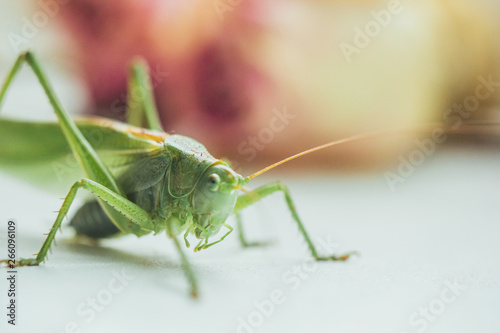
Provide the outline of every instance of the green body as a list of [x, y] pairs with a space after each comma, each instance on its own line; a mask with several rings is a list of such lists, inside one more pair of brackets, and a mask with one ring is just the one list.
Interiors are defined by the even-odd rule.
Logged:
[[[131, 233], [140, 236], [153, 232], [157, 233], [167, 229], [167, 224], [171, 224], [174, 235], [191, 229], [197, 237], [204, 239], [218, 232], [228, 216], [232, 214], [237, 198], [236, 189], [232, 188], [218, 193], [217, 198], [211, 198], [203, 183], [197, 186], [206, 170], [213, 167], [208, 174], [219, 173], [221, 178], [231, 180], [229, 187], [243, 184], [243, 178], [230, 169], [226, 163], [213, 157], [202, 144], [188, 137], [147, 130], [107, 119], [95, 117], [74, 122], [116, 180], [118, 185], [129, 200], [145, 210], [154, 219], [159, 221], [153, 230], [140, 229], [135, 223], [119, 224], [113, 221], [122, 233]], [[36, 182], [55, 183], [57, 179], [68, 179], [73, 183], [80, 178], [79, 168], [67, 166], [71, 151], [58, 124], [48, 123], [18, 122], [14, 120], [0, 119], [0, 140], [13, 144], [0, 146], [0, 167], [23, 178], [30, 177]], [[78, 230], [85, 230], [85, 226], [79, 226], [72, 223]], [[103, 220], [103, 231], [109, 229]], [[92, 233], [97, 238], [102, 238], [100, 234]]]

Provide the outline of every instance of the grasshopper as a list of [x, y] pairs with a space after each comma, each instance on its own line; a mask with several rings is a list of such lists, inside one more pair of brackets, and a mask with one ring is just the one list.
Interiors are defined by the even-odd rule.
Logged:
[[[253, 178], [285, 162], [311, 152], [345, 142], [341, 140], [311, 149], [274, 164], [247, 177], [243, 177], [232, 169], [229, 164], [212, 156], [202, 144], [188, 137], [168, 134], [163, 131], [153, 98], [148, 68], [144, 61], [137, 60], [133, 62], [129, 76], [129, 93], [127, 107], [127, 124], [99, 117], [87, 118], [75, 122], [62, 107], [34, 53], [27, 51], [20, 55], [7, 75], [0, 92], [0, 104], [14, 78], [25, 62], [30, 66], [43, 88], [58, 119], [58, 123], [34, 123], [0, 119], [0, 132], [15, 131], [25, 133], [36, 132], [38, 137], [47, 139], [44, 143], [29, 141], [17, 144], [12, 149], [5, 145], [0, 152], [1, 163], [36, 163], [38, 158], [50, 157], [69, 145], [71, 151], [86, 176], [72, 185], [43, 244], [35, 258], [20, 258], [16, 263], [6, 259], [0, 262], [20, 266], [33, 266], [43, 263], [59, 229], [78, 191], [84, 189], [91, 192], [95, 198], [82, 206], [76, 213], [70, 222], [77, 234], [96, 239], [132, 234], [138, 237], [153, 233], [165, 232], [174, 243], [179, 255], [193, 298], [199, 294], [195, 275], [178, 238], [183, 235], [185, 245], [189, 247], [188, 236], [193, 235], [200, 241], [194, 248], [194, 252], [206, 249], [224, 240], [234, 230], [226, 221], [231, 214], [236, 216], [239, 238], [243, 246], [262, 245], [247, 242], [243, 232], [240, 211], [275, 192], [282, 192], [293, 218], [305, 240], [312, 256], [317, 260], [347, 260], [351, 254], [320, 256], [298, 215], [288, 189], [279, 182], [261, 186], [251, 191], [245, 190], [244, 186]], [[87, 133], [97, 130], [105, 135], [101, 143], [92, 145]], [[228, 231], [217, 240], [209, 242], [210, 238], [216, 236], [223, 226]]]

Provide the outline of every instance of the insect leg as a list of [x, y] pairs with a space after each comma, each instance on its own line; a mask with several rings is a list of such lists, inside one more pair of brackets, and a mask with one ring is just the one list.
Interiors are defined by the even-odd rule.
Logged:
[[[30, 66], [41, 84], [51, 104], [58, 119], [64, 135], [75, 157], [85, 173], [86, 177], [95, 181], [121, 196], [125, 196], [122, 190], [107, 168], [100, 159], [95, 151], [77, 127], [72, 119], [62, 107], [50, 84], [35, 55], [29, 51], [21, 53], [8, 75], [0, 91], [0, 104], [2, 102], [7, 90], [24, 62]], [[128, 221], [115, 211], [103, 205], [103, 208], [111, 219], [121, 231], [130, 232], [127, 227]]]
[[147, 128], [163, 131], [163, 129], [159, 118], [157, 109], [152, 92], [152, 87], [147, 63], [141, 59], [137, 59], [133, 61], [130, 71], [128, 81], [127, 123], [137, 126], [142, 127], [145, 123]]
[[[137, 225], [143, 230], [154, 231], [154, 223], [148, 213], [140, 207], [103, 186], [91, 180], [83, 179], [74, 184], [66, 197], [54, 223], [36, 258], [26, 259], [20, 259], [16, 266], [21, 266], [25, 265], [30, 266], [37, 265], [45, 260], [47, 252], [50, 248], [53, 241], [54, 241], [57, 230], [60, 229], [62, 222], [68, 211], [76, 195], [79, 188], [83, 188], [89, 190], [128, 220]], [[1, 260], [0, 262], [7, 262], [7, 260]]]
[[281, 192], [284, 194], [286, 202], [294, 220], [297, 223], [299, 230], [305, 239], [312, 255], [317, 260], [345, 260], [349, 258], [350, 253], [339, 256], [332, 255], [330, 256], [320, 256], [317, 251], [306, 230], [297, 213], [289, 192], [288, 188], [278, 182], [270, 184], [261, 186], [250, 193], [239, 196], [234, 211], [236, 214], [241, 210], [269, 195], [276, 192]]
[[189, 262], [182, 249], [176, 236], [172, 232], [170, 224], [167, 223], [167, 230], [170, 237], [171, 238], [172, 238], [181, 258], [182, 265], [184, 269], [187, 278], [190, 284], [191, 288], [191, 293], [192, 297], [196, 298], [198, 295], [198, 289], [196, 280], [195, 275]]
[[21, 54], [16, 61], [13, 67], [9, 73], [4, 83], [0, 92], [0, 103], [2, 102], [6, 92], [15, 76], [18, 72], [23, 62], [27, 62], [33, 70], [41, 84], [53, 108], [58, 119], [64, 134], [72, 150], [75, 154], [77, 159], [86, 172], [88, 177], [93, 179], [113, 190], [119, 193], [118, 186], [108, 170], [100, 160], [94, 150], [82, 134], [68, 114], [64, 111], [38, 61], [33, 53], [28, 51]]
[[266, 246], [270, 244], [270, 242], [263, 241], [259, 242], [248, 242], [244, 234], [243, 225], [241, 215], [238, 211], [235, 215], [237, 223], [237, 230], [240, 243], [243, 247], [265, 246]]

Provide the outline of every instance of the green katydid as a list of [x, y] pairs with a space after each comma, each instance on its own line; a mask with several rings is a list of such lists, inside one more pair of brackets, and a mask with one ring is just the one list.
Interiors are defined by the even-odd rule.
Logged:
[[[8, 74], [0, 92], [0, 105], [10, 85], [24, 62], [31, 67], [41, 84], [58, 118], [58, 123], [34, 123], [0, 119], [0, 136], [7, 139], [16, 133], [35, 134], [44, 141], [30, 140], [0, 147], [0, 164], [37, 163], [41, 160], [49, 160], [63, 154], [68, 144], [86, 177], [73, 184], [44, 243], [35, 258], [17, 260], [15, 266], [33, 266], [43, 262], [79, 189], [83, 188], [95, 194], [95, 200], [86, 203], [78, 210], [70, 222], [77, 234], [96, 239], [122, 235], [131, 233], [138, 236], [165, 231], [173, 241], [179, 254], [194, 297], [199, 293], [194, 273], [177, 237], [183, 235], [186, 246], [189, 247], [188, 236], [192, 234], [201, 241], [194, 247], [195, 252], [206, 249], [224, 240], [234, 229], [225, 222], [230, 215], [236, 216], [239, 238], [243, 246], [261, 245], [263, 243], [248, 243], [243, 233], [240, 211], [272, 193], [282, 192], [292, 216], [305, 240], [312, 255], [317, 260], [347, 260], [351, 254], [323, 256], [319, 255], [298, 215], [288, 189], [278, 181], [249, 191], [243, 188], [251, 179], [277, 166], [296, 158], [328, 147], [358, 140], [409, 133], [403, 130], [370, 133], [339, 140], [301, 152], [269, 166], [247, 177], [240, 176], [227, 163], [211, 156], [203, 145], [193, 139], [179, 135], [169, 135], [163, 132], [154, 101], [147, 67], [141, 59], [133, 63], [129, 79], [129, 98], [127, 108], [127, 124], [98, 117], [87, 118], [74, 122], [62, 107], [54, 93], [35, 55], [29, 51], [21, 54]], [[443, 126], [437, 123], [413, 128], [411, 132], [421, 130], [425, 132]], [[96, 131], [103, 134], [103, 140], [92, 145], [89, 133]], [[209, 238], [216, 235], [222, 227], [228, 228], [227, 232], [216, 241], [209, 242]], [[144, 122], [148, 128], [140, 128]], [[9, 264], [11, 260], [0, 260]]]
[[[246, 242], [241, 226], [240, 211], [274, 192], [282, 192], [292, 216], [305, 239], [312, 255], [317, 260], [346, 260], [350, 254], [335, 256], [320, 256], [299, 218], [287, 188], [278, 181], [247, 192], [243, 188], [252, 178], [286, 161], [279, 162], [248, 177], [244, 177], [233, 171], [227, 163], [211, 156], [203, 145], [192, 139], [181, 135], [167, 135], [162, 129], [154, 102], [147, 65], [139, 60], [133, 63], [129, 79], [128, 124], [95, 117], [74, 122], [62, 107], [35, 55], [29, 51], [21, 54], [8, 74], [0, 92], [0, 104], [15, 77], [25, 61], [31, 67], [41, 84], [58, 119], [58, 123], [34, 123], [0, 119], [0, 132], [20, 131], [26, 134], [36, 132], [38, 136], [47, 140], [41, 144], [32, 141], [2, 147], [0, 154], [0, 163], [36, 163], [38, 158], [49, 158], [67, 144], [87, 177], [74, 183], [64, 201], [51, 230], [35, 258], [19, 259], [15, 266], [33, 266], [43, 262], [79, 189], [83, 188], [93, 193], [96, 199], [85, 204], [75, 215], [70, 223], [78, 234], [96, 239], [132, 233], [138, 236], [165, 231], [173, 241], [179, 253], [193, 296], [199, 294], [195, 276], [177, 237], [183, 235], [186, 244], [189, 248], [187, 237], [192, 234], [201, 241], [195, 246], [194, 251], [206, 249], [220, 242], [234, 230], [225, 222], [230, 215], [236, 215], [241, 243], [246, 246], [259, 244]], [[93, 146], [84, 133], [97, 129], [105, 134], [102, 142]], [[222, 227], [227, 228], [227, 232], [216, 241], [209, 242], [209, 238], [216, 235]], [[322, 147], [287, 158], [291, 159]], [[144, 122], [148, 128], [139, 128]], [[26, 158], [27, 151], [34, 156]], [[0, 261], [9, 264], [9, 259]], [[245, 193], [237, 195], [241, 189]]]

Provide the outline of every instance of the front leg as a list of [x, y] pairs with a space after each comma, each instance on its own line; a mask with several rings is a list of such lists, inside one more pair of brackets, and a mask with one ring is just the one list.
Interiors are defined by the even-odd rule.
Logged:
[[272, 243], [270, 241], [266, 241], [250, 242], [247, 239], [244, 232], [243, 225], [241, 217], [241, 215], [238, 211], [234, 214], [236, 215], [237, 227], [238, 235], [240, 242], [241, 246], [245, 247], [249, 247], [266, 246]]
[[238, 197], [235, 208], [233, 213], [236, 214], [241, 210], [275, 192], [281, 192], [284, 194], [286, 202], [294, 220], [297, 223], [299, 230], [305, 239], [312, 255], [317, 260], [334, 260], [343, 261], [349, 258], [352, 253], [349, 253], [338, 256], [333, 255], [329, 256], [320, 256], [317, 251], [297, 213], [289, 192], [287, 187], [278, 182], [266, 185], [264, 185], [247, 194], [244, 194]]
[[[173, 240], [180, 257], [186, 276], [190, 284], [191, 290], [191, 295], [194, 299], [198, 297], [198, 288], [196, 279], [195, 274], [188, 259], [187, 258], [175, 234], [172, 229], [172, 223], [167, 222], [167, 235]], [[187, 246], [188, 245], [186, 237], [184, 237], [185, 241]]]

